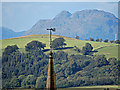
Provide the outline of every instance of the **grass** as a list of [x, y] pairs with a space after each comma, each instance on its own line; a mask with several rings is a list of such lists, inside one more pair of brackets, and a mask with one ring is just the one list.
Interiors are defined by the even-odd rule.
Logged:
[[[117, 90], [118, 89], [118, 86], [117, 85], [104, 85], [104, 86], [82, 86], [83, 87], [57, 88], [56, 90], [108, 90], [107, 88], [109, 88], [109, 90]], [[39, 90], [39, 88], [38, 89], [32, 88], [32, 89], [27, 89], [27, 88], [25, 89], [24, 88], [17, 88], [13, 90]], [[3, 90], [9, 90], [9, 89], [3, 89]], [[44, 89], [40, 89], [40, 90], [44, 90]], [[10, 89], [11, 90], [11, 89]], [[46, 90], [46, 89], [45, 90]]]
[[[108, 57], [106, 58], [114, 57], [118, 57], [117, 52], [118, 54], [117, 44], [112, 43], [98, 42], [91, 41], [79, 40], [67, 37], [65, 37], [57, 35], [52, 35], [53, 40], [54, 39], [59, 37], [63, 37], [66, 41], [65, 43], [68, 45], [65, 47], [72, 47], [76, 46], [81, 49], [82, 49], [83, 46], [87, 43], [89, 43], [93, 46], [94, 50], [98, 50], [99, 51], [95, 54], [104, 54]], [[31, 35], [19, 37], [15, 38], [7, 39], [2, 40], [2, 48], [4, 51], [4, 47], [5, 48], [9, 45], [15, 45], [15, 44], [19, 47], [21, 52], [22, 52], [26, 51], [24, 49], [27, 44], [28, 43], [34, 40], [37, 40], [46, 44], [46, 45], [45, 49], [49, 49], [49, 35], [45, 34], [40, 34], [42, 35]], [[74, 54], [78, 54], [77, 52], [72, 49], [64, 49], [66, 50], [62, 50], [68, 53], [69, 55]], [[54, 50], [55, 52], [58, 50]], [[47, 51], [46, 53], [48, 53]]]
[[118, 59], [118, 46], [116, 45], [117, 46], [112, 46], [104, 47], [96, 50], [99, 51], [95, 54], [103, 54], [108, 58], [113, 57], [117, 57]]
[[109, 88], [109, 90], [113, 90], [119, 89], [118, 88], [118, 86], [116, 85], [104, 85], [102, 86], [87, 86], [77, 87], [63, 88], [57, 89], [60, 90], [108, 90], [107, 88]]
[[77, 87], [78, 88], [118, 88], [118, 85], [105, 85], [101, 86], [89, 86]]

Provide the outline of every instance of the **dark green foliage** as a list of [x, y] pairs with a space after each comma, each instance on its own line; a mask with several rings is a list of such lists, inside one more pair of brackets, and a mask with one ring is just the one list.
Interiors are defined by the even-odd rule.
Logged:
[[109, 60], [108, 58], [109, 64], [114, 65], [118, 64], [118, 63], [117, 59], [113, 57], [114, 58], [109, 58]]
[[79, 36], [74, 37], [77, 39], [79, 39]]
[[93, 47], [92, 46], [90, 43], [86, 43], [86, 44], [82, 49], [83, 56], [84, 55], [90, 55], [92, 52]]
[[46, 84], [46, 77], [45, 76], [41, 76], [37, 78], [36, 83], [36, 88], [47, 87], [45, 86]]
[[58, 51], [55, 53], [53, 53], [54, 60], [55, 58], [57, 61], [66, 60], [68, 59], [68, 54], [63, 51]]
[[57, 48], [61, 48], [65, 45], [67, 44], [63, 42], [65, 42], [64, 38], [57, 38], [53, 40], [52, 44], [52, 48], [56, 49]]
[[26, 77], [25, 75], [20, 75], [18, 78], [21, 83]]
[[102, 39], [99, 39], [100, 42], [102, 42]]
[[[85, 56], [77, 55], [72, 55], [69, 57], [69, 61], [63, 64], [62, 65], [61, 68], [59, 65], [59, 69], [60, 68], [65, 72], [63, 73], [59, 70], [59, 73], [57, 70], [57, 75], [56, 75], [58, 87], [71, 87], [80, 86], [99, 85], [111, 85], [116, 82], [117, 82], [117, 75], [118, 69], [117, 71], [117, 66], [112, 66], [107, 63], [101, 63], [100, 65], [101, 67], [96, 66], [95, 64], [96, 62], [94, 61], [98, 60], [98, 59], [93, 57], [92, 58]], [[101, 55], [102, 56], [96, 56], [94, 57], [99, 57], [99, 59], [100, 59], [104, 59], [105, 57]], [[64, 64], [64, 68], [62, 68], [62, 67]], [[94, 60], [92, 59], [93, 58], [94, 58]]]
[[[8, 82], [9, 79], [11, 81], [14, 76], [18, 77], [20, 85], [21, 86], [13, 86], [16, 87], [35, 87], [36, 82], [36, 79], [35, 78], [39, 76], [44, 73], [44, 75], [47, 75], [47, 70], [43, 70], [43, 67], [48, 67], [46, 66], [48, 62], [48, 57], [41, 51], [35, 51], [34, 49], [34, 51], [26, 53], [15, 52], [10, 55], [7, 56], [10, 58], [6, 58], [9, 60], [5, 61], [4, 60], [4, 55], [2, 58], [2, 62], [3, 60], [2, 65], [5, 67], [2, 67], [2, 72], [3, 86], [5, 89], [8, 84], [8, 88], [9, 87], [11, 83]], [[29, 82], [28, 79], [30, 78], [26, 77], [31, 74], [32, 75], [34, 75], [34, 78], [35, 80], [34, 80], [31, 82], [32, 79], [31, 78]]]
[[114, 43], [114, 41], [109, 41], [112, 43]]
[[94, 57], [95, 63], [94, 65], [97, 67], [101, 67], [102, 66], [110, 64], [109, 63], [106, 58], [105, 55], [98, 55]]
[[97, 39], [96, 38], [96, 42], [99, 42], [101, 40]]
[[8, 55], [12, 53], [17, 51], [19, 49], [17, 45], [13, 45], [11, 46], [7, 46], [4, 51], [3, 53], [4, 55]]
[[87, 51], [92, 51], [93, 48], [91, 44], [90, 43], [86, 43], [85, 47], [89, 50]]
[[82, 50], [83, 55], [88, 55], [90, 53], [87, 52], [87, 48], [85, 47], [83, 47]]
[[82, 51], [76, 46], [73, 47], [76, 49], [73, 49], [79, 53]]
[[64, 48], [67, 44], [65, 43], [63, 44]]
[[22, 88], [23, 87], [27, 86], [31, 87], [35, 87], [36, 81], [36, 77], [33, 76], [35, 75], [29, 75], [24, 79], [23, 80], [21, 83]]
[[120, 40], [116, 40], [116, 41], [111, 40], [110, 42], [113, 43], [120, 44]]
[[104, 41], [104, 42], [108, 42], [108, 39], [107, 39], [105, 40]]
[[[74, 87], [81, 86], [100, 85], [111, 85], [118, 84], [118, 68], [117, 59], [115, 58], [109, 58], [108, 61], [104, 55], [96, 55], [92, 56], [80, 55], [81, 54], [75, 55], [71, 55], [69, 56], [66, 52], [62, 51], [58, 51], [53, 53], [54, 63], [55, 72], [56, 78], [57, 87]], [[41, 50], [32, 50], [32, 51], [24, 53], [22, 53], [18, 51], [12, 52], [12, 53], [8, 55], [8, 54], [2, 57], [2, 87], [5, 88], [44, 88], [46, 87], [47, 73], [48, 67], [48, 63], [49, 55], [45, 55]], [[93, 49], [91, 45], [89, 43], [84, 46], [89, 50], [89, 53]]]
[[46, 44], [41, 43], [43, 42], [36, 41], [32, 41], [25, 46], [25, 50], [28, 51], [36, 50], [40, 51], [42, 47], [44, 49], [45, 46], [46, 48]]
[[115, 42], [116, 44], [120, 44], [120, 40], [116, 40]]
[[9, 84], [10, 85], [9, 88], [21, 87], [19, 86], [21, 86], [20, 83], [19, 79], [16, 78], [12, 78]]
[[90, 37], [89, 39], [90, 41], [94, 41], [94, 39]]
[[5, 62], [9, 60], [11, 54], [16, 53], [14, 52], [19, 52], [18, 49], [19, 49], [17, 45], [13, 45], [11, 46], [7, 46], [4, 51], [2, 55], [2, 59], [4, 59], [3, 63], [4, 62]]

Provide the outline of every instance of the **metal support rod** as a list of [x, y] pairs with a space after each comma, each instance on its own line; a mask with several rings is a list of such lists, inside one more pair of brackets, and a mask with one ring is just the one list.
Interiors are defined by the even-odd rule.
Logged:
[[55, 31], [55, 28], [51, 28], [46, 30], [50, 30], [50, 51], [52, 51], [52, 36], [51, 38], [52, 34], [52, 31]]
[[52, 40], [51, 36], [52, 34], [51, 29], [50, 32], [50, 48], [52, 51]]

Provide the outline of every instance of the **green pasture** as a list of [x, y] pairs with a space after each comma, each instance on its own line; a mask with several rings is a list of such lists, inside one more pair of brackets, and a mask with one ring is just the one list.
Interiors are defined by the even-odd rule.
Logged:
[[118, 58], [118, 46], [116, 44], [115, 46], [111, 46], [105, 47], [98, 49], [96, 49], [98, 52], [94, 54], [102, 54], [106, 55], [107, 58], [114, 57]]
[[119, 87], [116, 85], [104, 85], [102, 86], [85, 86], [77, 87], [63, 88], [59, 88], [56, 90], [117, 90]]
[[[118, 57], [118, 53], [117, 44], [112, 43], [98, 42], [91, 41], [79, 40], [67, 37], [65, 37], [57, 35], [53, 35], [52, 37], [54, 41], [55, 38], [62, 37], [67, 41], [64, 42], [68, 45], [65, 47], [72, 47], [76, 46], [81, 49], [82, 49], [82, 48], [86, 43], [90, 43], [93, 47], [95, 51], [96, 49], [98, 52], [94, 54], [105, 54], [108, 58], [111, 57]], [[7, 39], [2, 40], [2, 48], [4, 51], [4, 47], [5, 48], [9, 45], [15, 45], [15, 44], [21, 49], [19, 50], [23, 52], [25, 51], [24, 49], [27, 44], [28, 43], [34, 40], [37, 40], [41, 42], [46, 44], [46, 45], [45, 49], [49, 49], [49, 35], [45, 34], [40, 34], [42, 35], [32, 35], [20, 37], [15, 38]], [[77, 52], [73, 50], [75, 48], [69, 49], [62, 50], [68, 53], [69, 54], [78, 54]], [[56, 51], [58, 50], [53, 50]]]
[[[89, 86], [77, 87], [75, 88], [118, 88], [118, 85], [105, 85], [101, 86]], [[73, 86], [73, 88], [74, 88], [74, 87]]]

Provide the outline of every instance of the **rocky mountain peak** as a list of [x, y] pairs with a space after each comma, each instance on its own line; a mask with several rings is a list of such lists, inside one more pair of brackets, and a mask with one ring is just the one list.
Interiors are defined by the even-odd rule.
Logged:
[[61, 18], [59, 19], [65, 18], [69, 18], [72, 14], [69, 12], [64, 10], [64, 11], [61, 12], [57, 15], [56, 16], [54, 19], [58, 19]]

